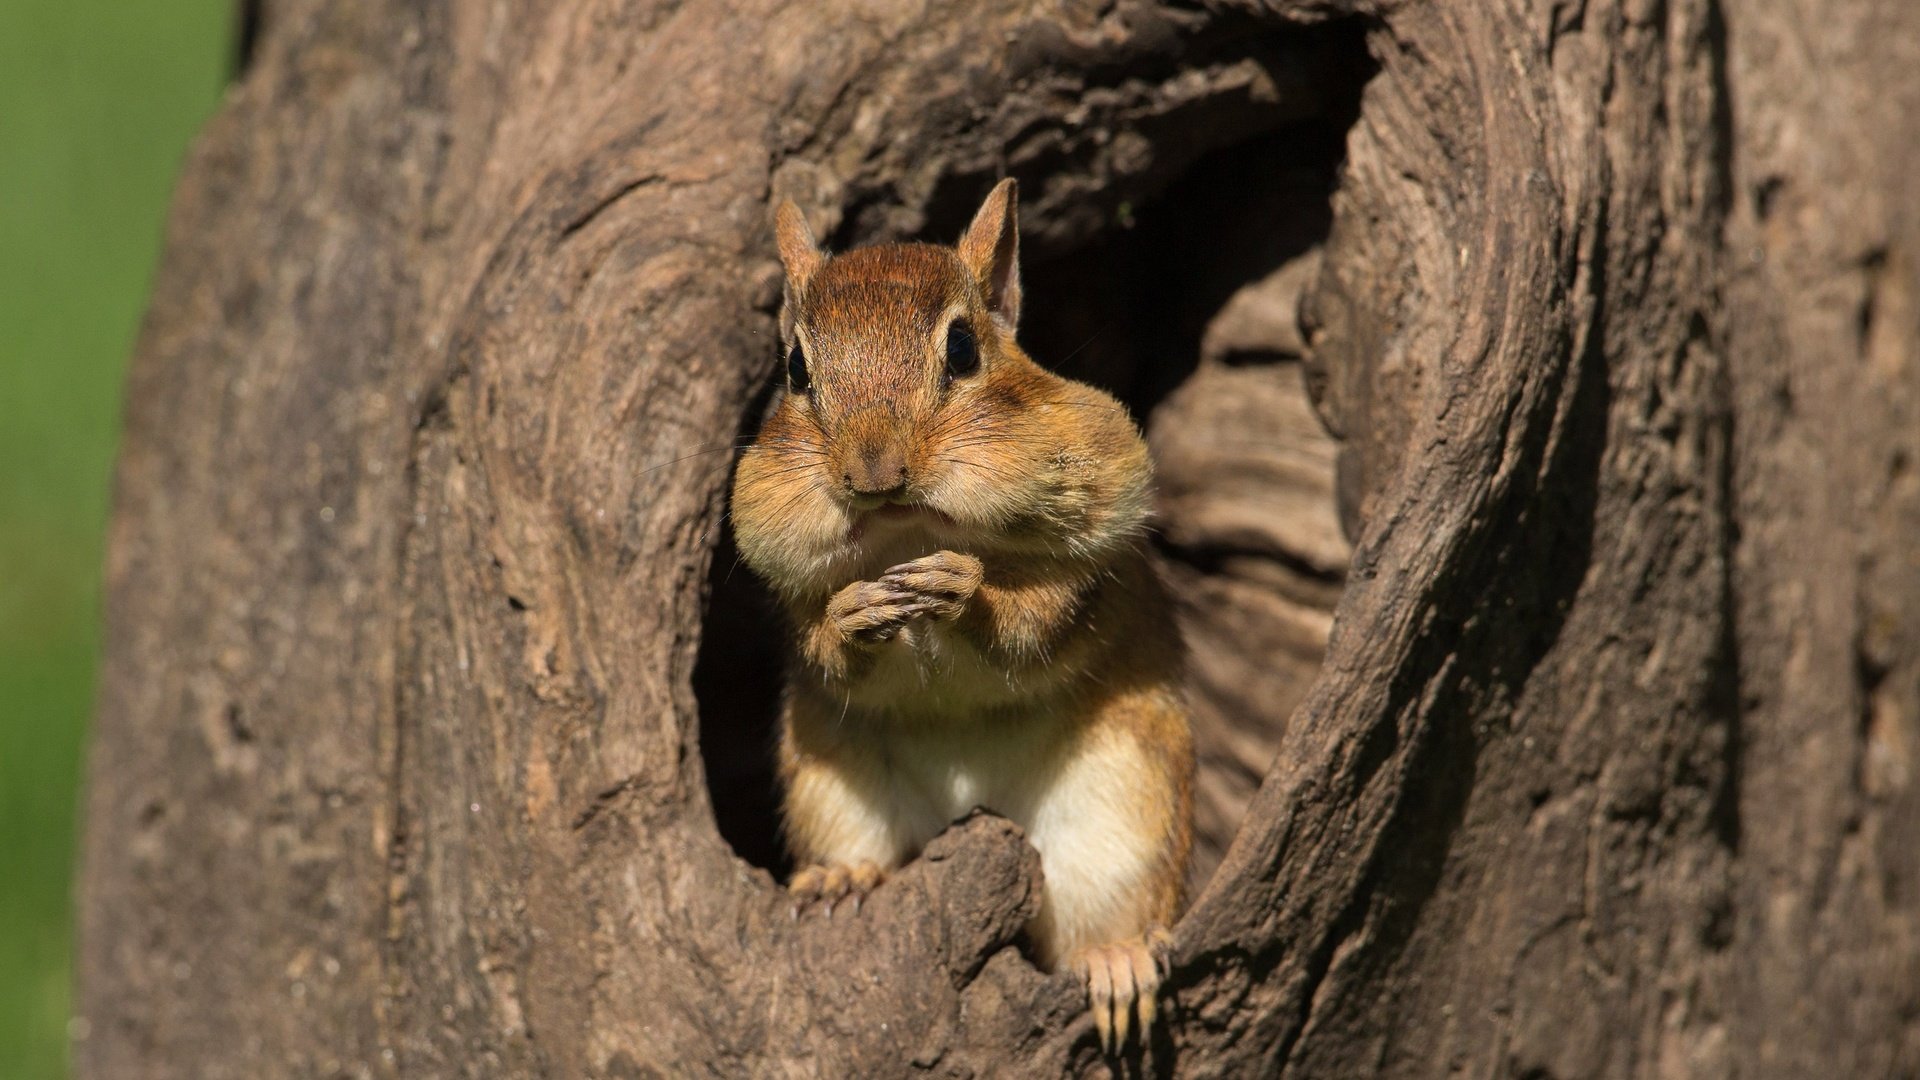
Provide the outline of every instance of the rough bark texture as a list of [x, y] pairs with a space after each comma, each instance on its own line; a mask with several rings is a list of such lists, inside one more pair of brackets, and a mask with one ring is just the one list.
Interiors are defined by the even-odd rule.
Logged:
[[[90, 1077], [1062, 1074], [1104, 1070], [1070, 979], [1037, 973], [1016, 949], [1038, 863], [1008, 824], [983, 815], [954, 828], [852, 921], [790, 923], [778, 891], [761, 745], [775, 637], [729, 557], [722, 514], [731, 435], [750, 430], [769, 375], [778, 284], [766, 213], [776, 193], [818, 208], [834, 244], [953, 232], [993, 176], [1021, 178], [1035, 356], [1111, 387], [1140, 412], [1163, 466], [1163, 553], [1194, 647], [1209, 875], [1177, 933], [1170, 1007], [1147, 1070], [1219, 1076], [1917, 1076], [1920, 1062], [1920, 316], [1919, 10], [1905, 0], [1348, 3], [780, 3], [291, 0], [254, 5], [245, 71], [189, 161], [131, 384], [108, 566], [108, 632], [81, 879], [79, 1072]], [[1339, 457], [1308, 422], [1301, 365]]]

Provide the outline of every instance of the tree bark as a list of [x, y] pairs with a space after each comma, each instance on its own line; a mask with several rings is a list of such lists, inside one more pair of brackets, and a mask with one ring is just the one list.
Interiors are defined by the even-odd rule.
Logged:
[[[779, 4], [288, 1], [257, 4], [245, 70], [189, 159], [132, 373], [107, 565], [107, 633], [80, 880], [78, 1071], [88, 1077], [1100, 1074], [1105, 1067], [1071, 978], [1038, 973], [1017, 949], [1040, 872], [1012, 825], [983, 814], [956, 825], [852, 920], [791, 922], [779, 891], [761, 748], [778, 633], [728, 552], [723, 505], [734, 437], [751, 431], [771, 374], [779, 287], [767, 207], [793, 194], [837, 246], [917, 235], [949, 241], [994, 176], [1020, 177], [1036, 358], [1111, 387], [1140, 412], [1162, 466], [1162, 557], [1184, 603], [1203, 761], [1201, 889], [1176, 931], [1167, 1015], [1140, 1067], [1167, 1075], [1920, 1076], [1920, 376], [1919, 9], [1902, 0], [1360, 2]], [[1312, 430], [1307, 389], [1339, 450]]]

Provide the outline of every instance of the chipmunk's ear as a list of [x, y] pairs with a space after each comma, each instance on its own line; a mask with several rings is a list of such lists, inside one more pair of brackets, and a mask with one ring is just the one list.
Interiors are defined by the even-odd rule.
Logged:
[[990, 193], [958, 244], [958, 254], [985, 291], [990, 310], [1010, 334], [1017, 325], [1021, 301], [1018, 258], [1017, 187], [1012, 177], [1001, 181]]
[[776, 212], [775, 227], [777, 246], [787, 276], [790, 294], [794, 297], [805, 290], [807, 283], [826, 259], [803, 214], [791, 198], [782, 201]]

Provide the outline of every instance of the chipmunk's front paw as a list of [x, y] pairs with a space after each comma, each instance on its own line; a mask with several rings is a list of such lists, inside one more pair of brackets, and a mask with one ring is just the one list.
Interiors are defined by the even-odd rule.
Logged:
[[926, 605], [926, 614], [938, 619], [952, 619], [959, 616], [983, 582], [982, 561], [971, 555], [943, 550], [890, 568], [879, 579], [879, 583], [907, 590], [922, 598]]
[[1069, 965], [1083, 980], [1102, 1047], [1108, 1054], [1118, 1054], [1128, 1041], [1137, 1014], [1140, 1041], [1143, 1045], [1148, 1041], [1157, 1009], [1157, 994], [1167, 966], [1171, 940], [1165, 928], [1154, 928], [1140, 938], [1079, 949], [1069, 959]]
[[917, 618], [948, 620], [958, 617], [979, 587], [983, 573], [980, 561], [975, 556], [943, 551], [888, 569], [878, 580], [852, 583], [839, 591], [828, 604], [828, 615], [847, 638], [867, 645], [893, 640], [901, 629]]
[[791, 915], [796, 921], [810, 907], [821, 904], [827, 917], [832, 918], [836, 907], [841, 901], [850, 899], [852, 913], [857, 914], [866, 896], [884, 880], [885, 872], [874, 862], [864, 861], [852, 865], [810, 866], [795, 873], [790, 880], [788, 889], [793, 901]]
[[851, 583], [834, 596], [828, 606], [828, 615], [847, 639], [870, 645], [892, 640], [911, 619], [931, 613], [935, 602], [901, 585], [884, 581]]

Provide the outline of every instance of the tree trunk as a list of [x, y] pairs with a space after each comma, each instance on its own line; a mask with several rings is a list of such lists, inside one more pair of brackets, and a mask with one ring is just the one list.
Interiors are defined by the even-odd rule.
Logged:
[[[979, 814], [949, 831], [853, 919], [789, 921], [764, 762], [779, 630], [726, 539], [723, 499], [734, 436], [750, 433], [770, 380], [779, 285], [767, 207], [791, 193], [837, 246], [915, 235], [950, 241], [995, 176], [1020, 177], [1035, 357], [1111, 388], [1140, 413], [1162, 465], [1161, 549], [1194, 649], [1204, 854], [1147, 1071], [1218, 1076], [1920, 1076], [1920, 340], [1920, 84], [1912, 3], [1674, 0], [1030, 4], [516, 3], [286, 0], [257, 8], [245, 71], [189, 161], [132, 375], [108, 565], [107, 639], [80, 886], [78, 1066], [85, 1077], [1097, 1074], [1105, 1067], [1071, 978], [1038, 973], [1017, 949], [1039, 866], [1010, 824]], [[1300, 371], [1339, 449], [1313, 431]]]

